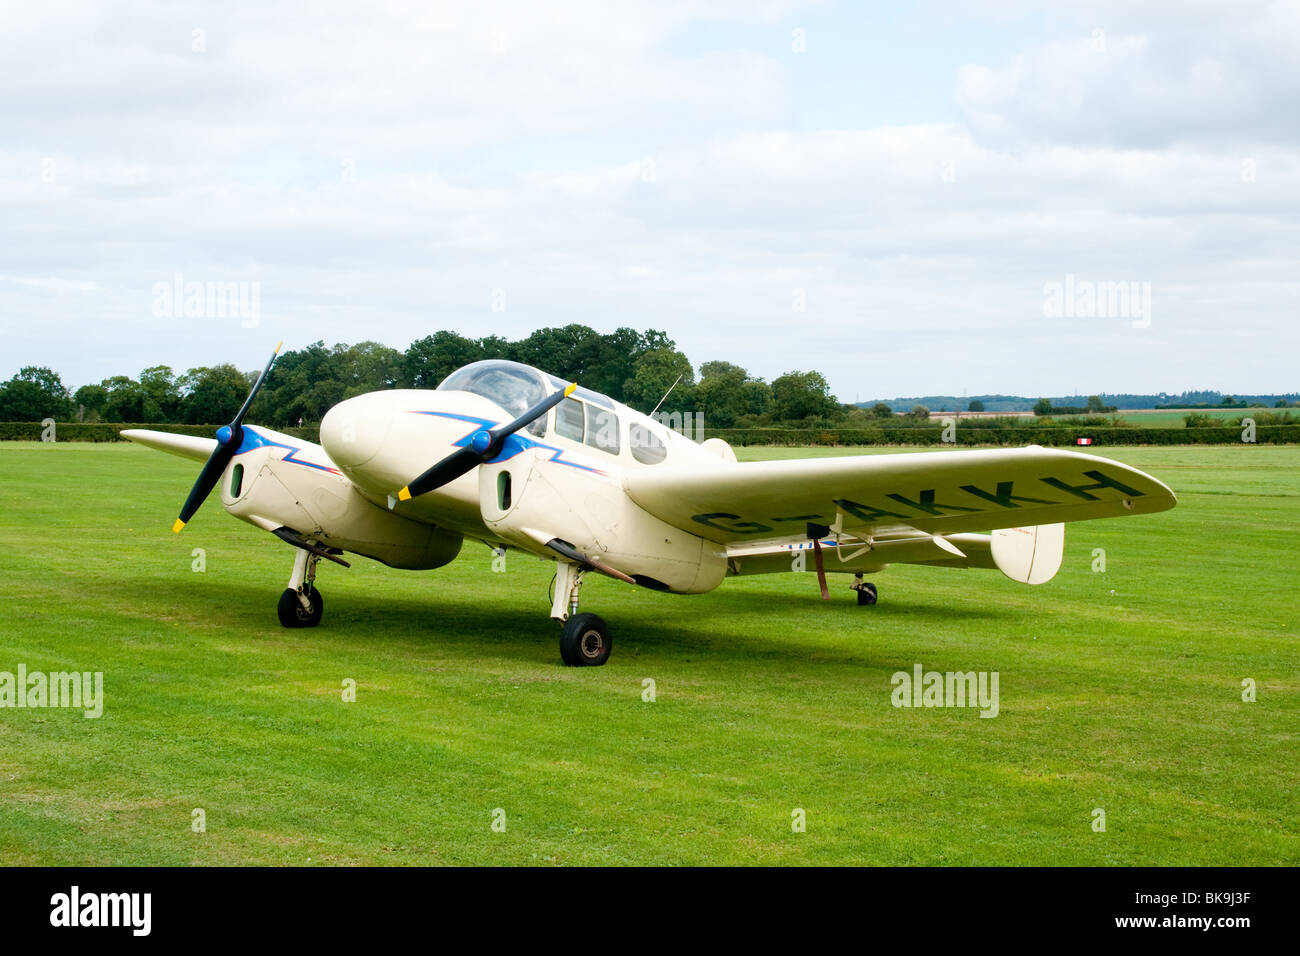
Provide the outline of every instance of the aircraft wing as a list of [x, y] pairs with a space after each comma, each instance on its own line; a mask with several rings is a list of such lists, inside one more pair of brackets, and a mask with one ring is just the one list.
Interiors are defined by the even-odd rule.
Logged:
[[161, 451], [202, 462], [208, 459], [217, 445], [216, 439], [155, 431], [144, 429], [126, 429], [121, 432], [121, 436], [133, 442]]
[[653, 466], [626, 471], [623, 481], [626, 491], [642, 508], [672, 525], [720, 543], [803, 537], [810, 522], [861, 535], [926, 533], [931, 535], [976, 532], [1163, 511], [1176, 505], [1174, 494], [1166, 485], [1142, 471], [1108, 459], [1067, 450], [1031, 446], [1026, 448], [891, 454], [739, 463], [722, 461], [702, 467]]

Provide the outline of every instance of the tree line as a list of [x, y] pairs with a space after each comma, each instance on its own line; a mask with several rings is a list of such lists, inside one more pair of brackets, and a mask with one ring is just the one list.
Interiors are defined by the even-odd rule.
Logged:
[[[839, 403], [820, 371], [790, 371], [768, 382], [734, 363], [718, 360], [704, 362], [697, 370], [664, 331], [621, 328], [603, 334], [581, 324], [541, 329], [515, 342], [496, 336], [473, 338], [443, 330], [414, 341], [403, 351], [372, 341], [327, 346], [321, 341], [279, 355], [248, 419], [275, 427], [318, 423], [331, 406], [358, 394], [391, 388], [433, 388], [454, 370], [480, 359], [507, 359], [522, 362], [601, 393], [643, 412], [650, 412], [672, 388], [663, 411], [702, 412], [710, 427], [841, 426], [894, 414], [884, 405], [868, 411]], [[70, 390], [53, 369], [27, 366], [0, 387], [0, 421], [19, 422], [41, 420], [170, 424], [221, 424], [233, 419], [260, 370], [242, 371], [229, 363], [177, 372], [163, 364], [144, 369], [135, 377], [118, 375]]]

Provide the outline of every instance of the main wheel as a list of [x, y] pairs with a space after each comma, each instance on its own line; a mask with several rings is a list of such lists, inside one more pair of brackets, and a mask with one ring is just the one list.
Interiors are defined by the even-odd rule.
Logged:
[[878, 595], [876, 586], [870, 582], [863, 582], [857, 589], [857, 602], [859, 606], [869, 606], [877, 603]]
[[597, 614], [583, 613], [572, 616], [564, 625], [560, 640], [560, 651], [565, 664], [571, 666], [600, 666], [606, 662], [613, 647], [607, 625]]
[[295, 590], [287, 588], [281, 595], [277, 610], [280, 623], [287, 628], [314, 627], [320, 623], [323, 613], [323, 599], [321, 593], [311, 585], [306, 585], [303, 592], [309, 599], [310, 609], [304, 608]]

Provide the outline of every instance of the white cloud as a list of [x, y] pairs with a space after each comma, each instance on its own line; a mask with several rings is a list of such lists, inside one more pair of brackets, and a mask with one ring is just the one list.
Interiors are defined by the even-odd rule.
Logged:
[[1038, 141], [1159, 147], [1186, 141], [1223, 145], [1244, 139], [1295, 143], [1300, 140], [1300, 113], [1293, 108], [1300, 95], [1300, 72], [1295, 69], [1295, 52], [1300, 44], [1300, 3], [1286, 2], [1182, 11], [1179, 18], [1164, 4], [1096, 17], [1091, 27], [1078, 26], [1075, 36], [1035, 45], [1000, 65], [969, 64], [958, 73], [956, 97], [977, 137], [992, 142]]

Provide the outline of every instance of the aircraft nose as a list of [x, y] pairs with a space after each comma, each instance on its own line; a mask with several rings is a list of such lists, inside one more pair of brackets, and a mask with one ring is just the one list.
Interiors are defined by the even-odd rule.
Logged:
[[323, 418], [320, 429], [321, 445], [332, 460], [343, 469], [357, 468], [369, 462], [381, 449], [391, 427], [394, 411], [392, 393], [376, 392], [348, 399], [331, 408]]

